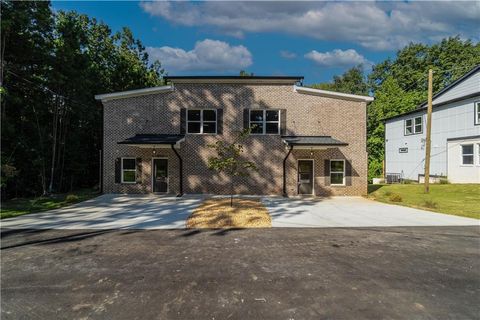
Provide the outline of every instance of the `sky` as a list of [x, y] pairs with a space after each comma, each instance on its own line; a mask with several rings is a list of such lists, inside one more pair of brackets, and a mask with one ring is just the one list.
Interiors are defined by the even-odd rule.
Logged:
[[140, 39], [149, 53], [151, 60], [159, 59], [169, 75], [238, 75], [241, 69], [258, 75], [282, 75], [305, 76], [305, 84], [330, 81], [334, 75], [340, 74], [352, 67], [361, 63], [367, 72], [375, 64], [395, 55], [398, 50], [412, 42], [432, 44], [446, 37], [458, 35], [462, 38], [478, 42], [480, 37], [480, 1], [437, 1], [339, 2], [280, 2], [266, 1], [262, 2], [218, 1], [205, 2], [83, 1], [53, 1], [53, 10], [74, 10], [107, 23], [114, 32], [125, 26], [132, 30], [136, 38]]

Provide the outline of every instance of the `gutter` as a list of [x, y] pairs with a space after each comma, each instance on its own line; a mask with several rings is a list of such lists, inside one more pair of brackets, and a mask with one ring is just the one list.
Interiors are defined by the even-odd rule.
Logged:
[[177, 151], [174, 146], [175, 146], [175, 144], [171, 144], [171, 148], [174, 152], [179, 160], [179, 174], [180, 178], [179, 183], [179, 194], [177, 194], [177, 197], [179, 197], [183, 196], [183, 159], [182, 159]]
[[294, 147], [295, 146], [291, 145], [287, 154], [283, 161], [283, 197], [287, 197], [286, 186], [286, 162], [288, 158]]

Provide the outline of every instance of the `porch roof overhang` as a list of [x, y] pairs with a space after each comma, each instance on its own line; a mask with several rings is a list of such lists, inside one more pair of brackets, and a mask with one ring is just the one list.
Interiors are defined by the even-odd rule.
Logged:
[[287, 146], [291, 147], [295, 147], [295, 149], [324, 149], [345, 146], [349, 144], [333, 138], [330, 136], [282, 136], [283, 141]]
[[143, 148], [167, 148], [171, 146], [180, 147], [180, 143], [185, 140], [185, 135], [181, 134], [137, 134], [134, 136], [126, 139], [126, 140], [118, 142], [118, 144], [121, 144]]

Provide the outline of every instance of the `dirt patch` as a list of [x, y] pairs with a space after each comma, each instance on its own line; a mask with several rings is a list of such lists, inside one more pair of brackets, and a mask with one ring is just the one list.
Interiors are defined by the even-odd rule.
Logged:
[[243, 199], [234, 199], [233, 207], [230, 206], [230, 199], [210, 199], [204, 201], [192, 214], [187, 220], [186, 224], [187, 228], [267, 228], [271, 227], [271, 219], [266, 208], [259, 200]]

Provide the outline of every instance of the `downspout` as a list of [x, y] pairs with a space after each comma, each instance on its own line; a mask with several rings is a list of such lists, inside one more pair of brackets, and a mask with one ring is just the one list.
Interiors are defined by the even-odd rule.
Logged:
[[283, 161], [283, 196], [286, 197], [287, 197], [286, 184], [286, 164], [287, 158], [288, 158], [290, 154], [293, 149], [293, 145], [291, 145], [287, 154]]
[[174, 152], [179, 160], [179, 173], [180, 177], [179, 186], [179, 193], [177, 196], [177, 197], [181, 197], [183, 194], [183, 161], [176, 149], [174, 147], [175, 144], [171, 144], [171, 148]]

